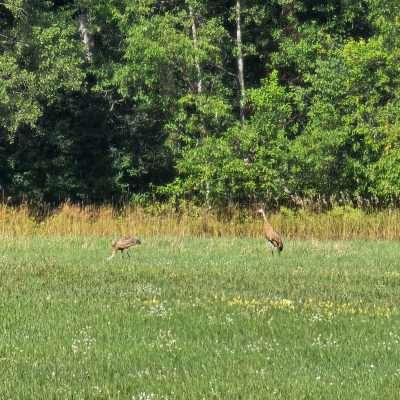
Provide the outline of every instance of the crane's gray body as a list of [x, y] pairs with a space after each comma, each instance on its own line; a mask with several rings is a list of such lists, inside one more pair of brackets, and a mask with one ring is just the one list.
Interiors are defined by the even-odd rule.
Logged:
[[136, 246], [141, 244], [141, 240], [135, 237], [123, 237], [112, 242], [112, 255], [107, 259], [112, 259], [115, 255], [117, 251], [121, 251], [121, 253], [125, 250], [127, 250], [131, 247]]

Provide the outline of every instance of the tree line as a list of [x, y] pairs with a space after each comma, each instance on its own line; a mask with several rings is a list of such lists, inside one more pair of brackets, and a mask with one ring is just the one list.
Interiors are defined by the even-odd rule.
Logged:
[[260, 202], [285, 204], [295, 197], [326, 198], [340, 194], [354, 201], [359, 198], [390, 202], [400, 197], [400, 3], [396, 0], [171, 0], [1, 0], [0, 5], [0, 189], [4, 197], [17, 202], [25, 200], [41, 203], [58, 203], [66, 200], [99, 203], [114, 201], [186, 200], [211, 205]]

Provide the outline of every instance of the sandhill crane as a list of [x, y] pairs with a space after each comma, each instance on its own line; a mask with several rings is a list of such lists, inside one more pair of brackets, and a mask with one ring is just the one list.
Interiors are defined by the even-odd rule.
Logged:
[[257, 210], [257, 214], [263, 215], [262, 216], [264, 220], [263, 231], [263, 232], [268, 244], [270, 244], [272, 253], [273, 254], [274, 249], [278, 249], [278, 255], [283, 249], [283, 242], [281, 237], [279, 233], [276, 232], [267, 220], [265, 213], [265, 211], [261, 208]]
[[[133, 246], [140, 245], [141, 243], [140, 239], [139, 239], [135, 237], [123, 237], [112, 242], [112, 252], [111, 256], [106, 259], [111, 260], [115, 255], [117, 251], [121, 251], [122, 254], [124, 250], [128, 250], [128, 249]], [[128, 251], [127, 254], [129, 255]]]

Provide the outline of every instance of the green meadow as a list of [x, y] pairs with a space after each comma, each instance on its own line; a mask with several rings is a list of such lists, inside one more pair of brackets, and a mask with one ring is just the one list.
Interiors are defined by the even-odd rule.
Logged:
[[208, 399], [398, 399], [400, 384], [400, 320], [398, 307], [400, 302], [400, 243], [391, 241], [288, 241], [281, 256], [271, 256], [262, 239], [213, 238], [143, 237], [143, 245], [130, 250], [131, 256], [117, 256], [109, 263], [111, 237], [4, 237], [0, 243], [0, 399], [129, 399], [133, 400]]

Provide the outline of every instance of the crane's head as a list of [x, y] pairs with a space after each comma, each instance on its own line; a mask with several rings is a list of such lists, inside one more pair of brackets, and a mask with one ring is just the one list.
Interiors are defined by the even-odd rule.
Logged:
[[263, 208], [259, 208], [256, 212], [256, 216], [257, 215], [261, 216], [264, 220], [266, 220], [266, 216], [265, 212]]

